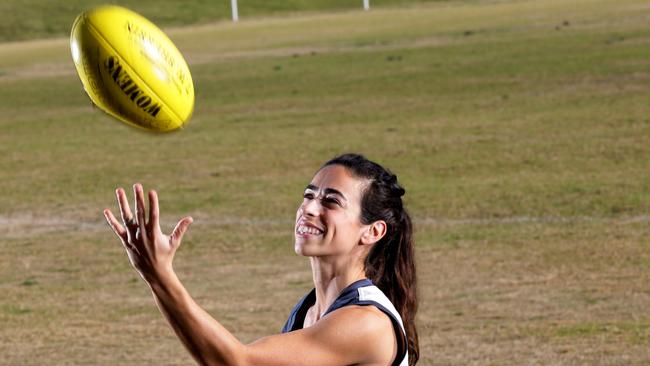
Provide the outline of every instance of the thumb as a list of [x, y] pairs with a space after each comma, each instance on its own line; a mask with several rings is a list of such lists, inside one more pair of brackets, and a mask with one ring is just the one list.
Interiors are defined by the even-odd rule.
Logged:
[[193, 218], [189, 216], [180, 220], [177, 224], [172, 233], [170, 237], [171, 243], [174, 248], [180, 246], [182, 239], [190, 224], [193, 223]]

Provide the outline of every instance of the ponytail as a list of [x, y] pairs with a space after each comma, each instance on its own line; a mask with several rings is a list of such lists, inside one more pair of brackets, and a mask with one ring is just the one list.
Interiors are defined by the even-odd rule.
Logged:
[[341, 165], [345, 167], [354, 175], [370, 181], [363, 192], [361, 206], [361, 220], [363, 224], [369, 224], [378, 220], [384, 220], [387, 225], [387, 231], [385, 236], [373, 246], [365, 260], [365, 274], [388, 298], [400, 314], [403, 321], [406, 334], [406, 340], [409, 357], [409, 366], [415, 365], [419, 358], [419, 344], [417, 331], [415, 325], [415, 317], [418, 305], [417, 300], [417, 284], [414, 255], [413, 238], [413, 226], [410, 216], [403, 206], [401, 197], [405, 194], [405, 190], [397, 183], [397, 177], [381, 166], [360, 155], [352, 154], [345, 154], [333, 159], [324, 165]]
[[403, 210], [398, 225], [394, 230], [392, 237], [385, 237], [372, 248], [365, 261], [366, 275], [387, 296], [401, 315], [406, 332], [409, 357], [409, 365], [415, 365], [419, 357], [419, 347], [418, 336], [415, 324], [415, 315], [417, 311], [417, 282], [414, 259], [414, 252], [412, 240], [412, 223], [409, 214]]

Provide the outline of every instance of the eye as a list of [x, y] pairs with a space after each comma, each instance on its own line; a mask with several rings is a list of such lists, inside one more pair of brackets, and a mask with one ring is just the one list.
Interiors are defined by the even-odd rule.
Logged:
[[325, 197], [323, 201], [329, 204], [335, 204], [340, 206], [340, 203], [336, 198], [332, 197]]
[[303, 195], [304, 198], [307, 199], [313, 199], [314, 197], [313, 193], [309, 192], [305, 192]]

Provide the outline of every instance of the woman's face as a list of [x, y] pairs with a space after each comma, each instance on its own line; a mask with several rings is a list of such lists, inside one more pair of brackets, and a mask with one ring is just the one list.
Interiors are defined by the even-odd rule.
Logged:
[[365, 227], [360, 221], [361, 209], [361, 195], [366, 185], [366, 181], [352, 176], [345, 167], [338, 165], [331, 165], [323, 168], [314, 176], [309, 185], [305, 188], [303, 201], [297, 210], [295, 228], [295, 250], [297, 254], [308, 256], [329, 256], [349, 253], [356, 247]]

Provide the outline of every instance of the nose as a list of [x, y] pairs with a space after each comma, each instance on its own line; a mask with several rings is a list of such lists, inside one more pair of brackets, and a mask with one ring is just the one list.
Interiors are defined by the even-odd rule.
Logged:
[[321, 206], [318, 200], [316, 199], [312, 199], [305, 202], [301, 205], [301, 209], [302, 213], [304, 216], [313, 217], [320, 215], [321, 210]]

